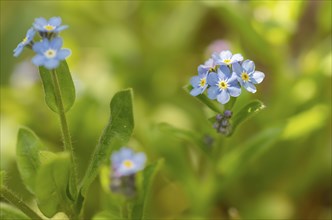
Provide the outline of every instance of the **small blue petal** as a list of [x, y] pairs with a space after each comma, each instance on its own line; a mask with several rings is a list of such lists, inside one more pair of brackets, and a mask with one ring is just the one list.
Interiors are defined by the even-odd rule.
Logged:
[[42, 42], [38, 42], [34, 44], [32, 49], [37, 53], [43, 53], [45, 50], [44, 44]]
[[217, 97], [217, 101], [221, 103], [221, 104], [225, 104], [230, 100], [230, 96], [228, 92], [226, 90], [222, 90], [221, 92]]
[[18, 46], [14, 49], [13, 53], [14, 51], [14, 56], [17, 57], [22, 53], [24, 47], [21, 42], [19, 45], [18, 43]]
[[233, 65], [232, 63], [232, 68], [233, 72], [235, 72], [240, 78], [243, 70], [240, 64], [238, 63], [234, 63]]
[[34, 24], [42, 27], [45, 25], [47, 25], [47, 20], [45, 18], [41, 17], [40, 18], [36, 18]]
[[57, 56], [57, 57], [59, 60], [63, 60], [67, 58], [71, 53], [72, 52], [68, 49], [62, 49], [58, 51]]
[[240, 54], [235, 54], [233, 55], [231, 61], [232, 59], [232, 63], [239, 62], [241, 62], [243, 60], [243, 56]]
[[206, 74], [209, 69], [208, 69], [202, 65], [201, 64], [198, 68], [198, 74], [201, 75]]
[[238, 78], [236, 74], [232, 73], [230, 76], [230, 78], [228, 78], [227, 82], [230, 83], [238, 82], [237, 81]]
[[214, 52], [211, 57], [212, 57], [212, 58], [215, 64], [216, 63], [217, 64], [220, 59], [220, 57], [218, 53]]
[[207, 82], [210, 86], [214, 86], [218, 83], [219, 79], [217, 74], [215, 72], [211, 72], [207, 77]]
[[122, 160], [122, 158], [120, 158], [118, 153], [113, 153], [111, 156], [111, 160], [112, 166], [116, 167], [115, 168], [121, 164]]
[[124, 160], [124, 159], [128, 159], [131, 158], [134, 153], [130, 148], [124, 147], [120, 149], [119, 154], [120, 158]]
[[33, 61], [31, 62], [37, 66], [45, 65], [44, 64], [44, 63], [46, 60], [45, 56], [38, 54], [34, 56], [32, 60]]
[[193, 76], [190, 81], [191, 85], [194, 87], [198, 86], [200, 82], [200, 77], [198, 76]]
[[232, 57], [232, 53], [228, 50], [220, 52], [219, 57], [220, 55], [221, 60], [227, 59], [231, 59]]
[[230, 77], [231, 77], [231, 73], [229, 68], [226, 66], [220, 66], [220, 68], [218, 70], [218, 75], [220, 79], [224, 80]]
[[254, 84], [258, 84], [262, 82], [265, 77], [265, 74], [264, 73], [259, 71], [255, 71], [252, 76], [252, 80]]
[[45, 61], [44, 65], [47, 69], [51, 70], [52, 69], [56, 69], [54, 68], [58, 67], [59, 63], [59, 60], [53, 59], [49, 59]]
[[62, 25], [62, 26], [56, 28], [55, 32], [59, 32], [68, 28], [70, 26], [66, 25]]
[[60, 25], [62, 21], [60, 17], [53, 17], [49, 19], [48, 24], [49, 24], [53, 26], [59, 26]]
[[230, 95], [234, 97], [238, 97], [241, 93], [241, 88], [239, 87], [234, 87], [230, 86], [229, 88], [228, 86], [228, 91]]
[[253, 72], [255, 69], [255, 65], [253, 61], [249, 60], [245, 60], [242, 64], [243, 69], [248, 73], [248, 74]]
[[204, 90], [200, 87], [197, 87], [193, 89], [190, 91], [190, 93], [192, 96], [196, 96], [202, 93], [203, 91]]
[[256, 88], [252, 83], [248, 82], [244, 82], [243, 85], [244, 88], [248, 91], [252, 93], [255, 93], [256, 92]]
[[50, 43], [50, 47], [57, 50], [61, 48], [63, 43], [62, 38], [58, 37], [54, 38], [53, 41], [52, 39]]
[[213, 100], [217, 98], [217, 97], [220, 92], [219, 88], [216, 86], [211, 86], [208, 90], [208, 98]]
[[29, 42], [32, 40], [33, 40], [34, 36], [35, 36], [36, 32], [33, 28], [30, 28], [27, 32], [26, 36]]
[[143, 168], [146, 161], [146, 155], [143, 153], [138, 153], [134, 155], [132, 161], [133, 159], [133, 161], [137, 167], [137, 168], [141, 169]]

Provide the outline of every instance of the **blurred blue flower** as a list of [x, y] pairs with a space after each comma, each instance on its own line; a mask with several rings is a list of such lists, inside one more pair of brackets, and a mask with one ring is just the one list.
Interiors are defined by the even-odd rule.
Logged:
[[209, 58], [211, 59], [207, 60], [204, 64], [200, 65], [199, 65], [198, 69], [198, 73], [201, 74], [208, 72], [214, 71], [214, 69], [216, 65], [213, 59]]
[[39, 17], [41, 18], [36, 18], [34, 23], [33, 24], [34, 27], [37, 31], [42, 32], [53, 33], [57, 33], [67, 28], [69, 27], [66, 25], [64, 25], [60, 26], [62, 22], [61, 18], [59, 17], [53, 17], [48, 20], [48, 22], [45, 18]]
[[26, 36], [17, 46], [14, 50], [13, 53], [14, 51], [14, 56], [17, 57], [22, 53], [24, 47], [30, 44], [32, 41], [36, 33], [36, 31], [32, 28], [31, 28], [27, 31]]
[[37, 55], [33, 57], [32, 61], [35, 65], [40, 66], [44, 66], [48, 69], [55, 69], [59, 64], [61, 60], [65, 60], [71, 53], [69, 49], [61, 49], [63, 43], [61, 38], [60, 37], [56, 37], [55, 39], [49, 40], [45, 38], [40, 42], [38, 42], [33, 45], [33, 49], [37, 54]]
[[256, 93], [256, 88], [254, 84], [258, 84], [262, 82], [265, 76], [263, 72], [257, 71], [255, 71], [255, 65], [253, 61], [249, 60], [245, 60], [241, 65], [238, 63], [234, 63], [232, 66], [233, 72], [235, 72], [238, 80], [243, 87], [248, 91], [252, 93]]
[[146, 159], [146, 155], [143, 153], [136, 153], [132, 150], [131, 149], [126, 147], [122, 147], [119, 151], [113, 153], [111, 156], [112, 167], [114, 172], [114, 175], [118, 177], [131, 175], [136, 173], [141, 170], [143, 170], [145, 165]]
[[237, 62], [241, 62], [243, 59], [242, 55], [240, 54], [236, 54], [232, 55], [232, 53], [228, 50], [224, 51], [219, 52], [221, 53], [214, 53], [213, 52], [212, 57], [214, 61], [217, 65], [229, 65], [233, 64]]
[[208, 90], [208, 97], [213, 100], [215, 99], [222, 104], [226, 104], [230, 99], [230, 96], [237, 97], [241, 94], [241, 89], [239, 83], [238, 83], [236, 75], [231, 73], [229, 68], [226, 66], [220, 66], [218, 70], [218, 73], [212, 72], [209, 74], [207, 78], [207, 83], [211, 86]]
[[208, 72], [204, 72], [198, 74], [200, 75], [192, 77], [190, 81], [193, 88], [190, 93], [192, 96], [196, 96], [203, 93], [207, 87], [208, 86], [207, 82], [207, 78]]

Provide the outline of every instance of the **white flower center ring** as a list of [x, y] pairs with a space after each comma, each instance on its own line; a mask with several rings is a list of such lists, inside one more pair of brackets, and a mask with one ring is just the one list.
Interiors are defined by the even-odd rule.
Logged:
[[228, 88], [228, 86], [227, 82], [226, 82], [222, 80], [222, 82], [221, 80], [218, 84], [218, 87], [223, 90]]
[[56, 51], [52, 49], [48, 49], [48, 50], [44, 52], [44, 55], [49, 59], [54, 58], [56, 55]]

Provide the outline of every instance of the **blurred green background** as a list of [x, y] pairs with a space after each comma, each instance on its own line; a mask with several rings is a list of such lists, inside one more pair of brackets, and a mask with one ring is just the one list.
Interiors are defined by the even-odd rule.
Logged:
[[[71, 27], [60, 34], [64, 39], [64, 47], [73, 50], [68, 62], [77, 88], [77, 101], [68, 115], [73, 142], [80, 164], [79, 174], [82, 176], [98, 138], [109, 117], [109, 101], [116, 91], [130, 87], [134, 89], [135, 130], [129, 146], [148, 154], [149, 163], [164, 157], [164, 165], [153, 186], [148, 217], [174, 219], [193, 218], [216, 219], [331, 219], [331, 40], [331, 1], [141, 1], [1, 1], [1, 8], [1, 168], [8, 172], [7, 184], [29, 202], [32, 198], [22, 185], [15, 162], [15, 147], [18, 128], [23, 125], [35, 131], [47, 147], [55, 151], [61, 151], [61, 136], [56, 115], [49, 110], [44, 102], [43, 92], [37, 69], [31, 62], [33, 51], [25, 50], [18, 59], [12, 56], [12, 51], [22, 39], [36, 17], [62, 16], [63, 23]], [[181, 88], [197, 73], [197, 69], [213, 52], [222, 49], [230, 49], [234, 53], [241, 53], [245, 58], [255, 61], [257, 69], [265, 73], [266, 77], [255, 95], [244, 91], [236, 103], [235, 110], [253, 99], [261, 99], [267, 107], [264, 111], [242, 125], [231, 138], [219, 138], [206, 119], [213, 114]], [[184, 129], [198, 135], [201, 140], [207, 135], [220, 140], [220, 147], [226, 159], [213, 165], [195, 148], [197, 144], [190, 140], [176, 137], [180, 132], [157, 125], [163, 121], [178, 129]], [[85, 207], [85, 215], [87, 219], [100, 211], [108, 209], [109, 191], [105, 194], [98, 179], [92, 186]]]

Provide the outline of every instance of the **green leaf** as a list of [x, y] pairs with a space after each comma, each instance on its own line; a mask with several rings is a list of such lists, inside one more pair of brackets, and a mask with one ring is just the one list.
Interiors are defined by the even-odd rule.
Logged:
[[39, 139], [34, 132], [27, 128], [20, 128], [18, 134], [16, 153], [18, 169], [23, 181], [27, 187], [28, 190], [33, 193], [35, 192], [35, 183], [38, 169], [40, 165], [39, 152], [42, 148], [42, 145]]
[[108, 159], [111, 153], [115, 146], [120, 146], [127, 143], [132, 133], [134, 126], [133, 112], [132, 99], [132, 90], [128, 89], [119, 92], [115, 94], [111, 102], [111, 115], [110, 119], [101, 136], [91, 160], [86, 173], [81, 184], [81, 192], [84, 197], [89, 186], [98, 174], [100, 166]]
[[[221, 113], [222, 111], [222, 105], [210, 99], [209, 99], [204, 93], [194, 97], [204, 104], [212, 110], [218, 113]], [[189, 95], [192, 88], [192, 86], [190, 85], [186, 85], [184, 88], [184, 89]]]
[[68, 153], [59, 153], [52, 159], [44, 164], [41, 165], [40, 169], [37, 174], [36, 182], [36, 186], [35, 188], [38, 205], [43, 214], [48, 217], [51, 217], [58, 212], [62, 211], [66, 213], [70, 210], [71, 201], [67, 198], [67, 188], [69, 183], [70, 167], [70, 158]]
[[0, 173], [0, 186], [1, 188], [4, 184], [6, 176], [6, 174], [4, 170], [1, 170]]
[[0, 219], [13, 220], [29, 220], [30, 218], [28, 217], [22, 212], [16, 208], [8, 204], [0, 202]]
[[238, 126], [239, 125], [262, 110], [266, 107], [262, 102], [258, 100], [255, 100], [249, 103], [245, 106], [238, 112], [235, 114], [234, 115], [232, 119], [232, 134]]
[[139, 197], [135, 202], [133, 206], [132, 213], [132, 218], [130, 219], [136, 219], [138, 220], [145, 219], [145, 215], [146, 205], [149, 195], [149, 193], [152, 187], [153, 178], [157, 172], [162, 163], [162, 160], [158, 160], [157, 162], [146, 167], [143, 172], [143, 182]]
[[[73, 81], [67, 64], [66, 61], [62, 61], [59, 66], [55, 71], [56, 71], [57, 78], [59, 85], [65, 112], [66, 112], [71, 108], [74, 103], [75, 99], [75, 89]], [[59, 112], [54, 92], [54, 85], [52, 77], [52, 72], [49, 70], [43, 67], [39, 67], [39, 71], [43, 84], [45, 95], [45, 99], [46, 103], [52, 111], [56, 112], [57, 113]]]
[[123, 218], [110, 212], [111, 211], [103, 211], [98, 213], [91, 219], [94, 220], [110, 220], [114, 219], [119, 220], [123, 219]]

